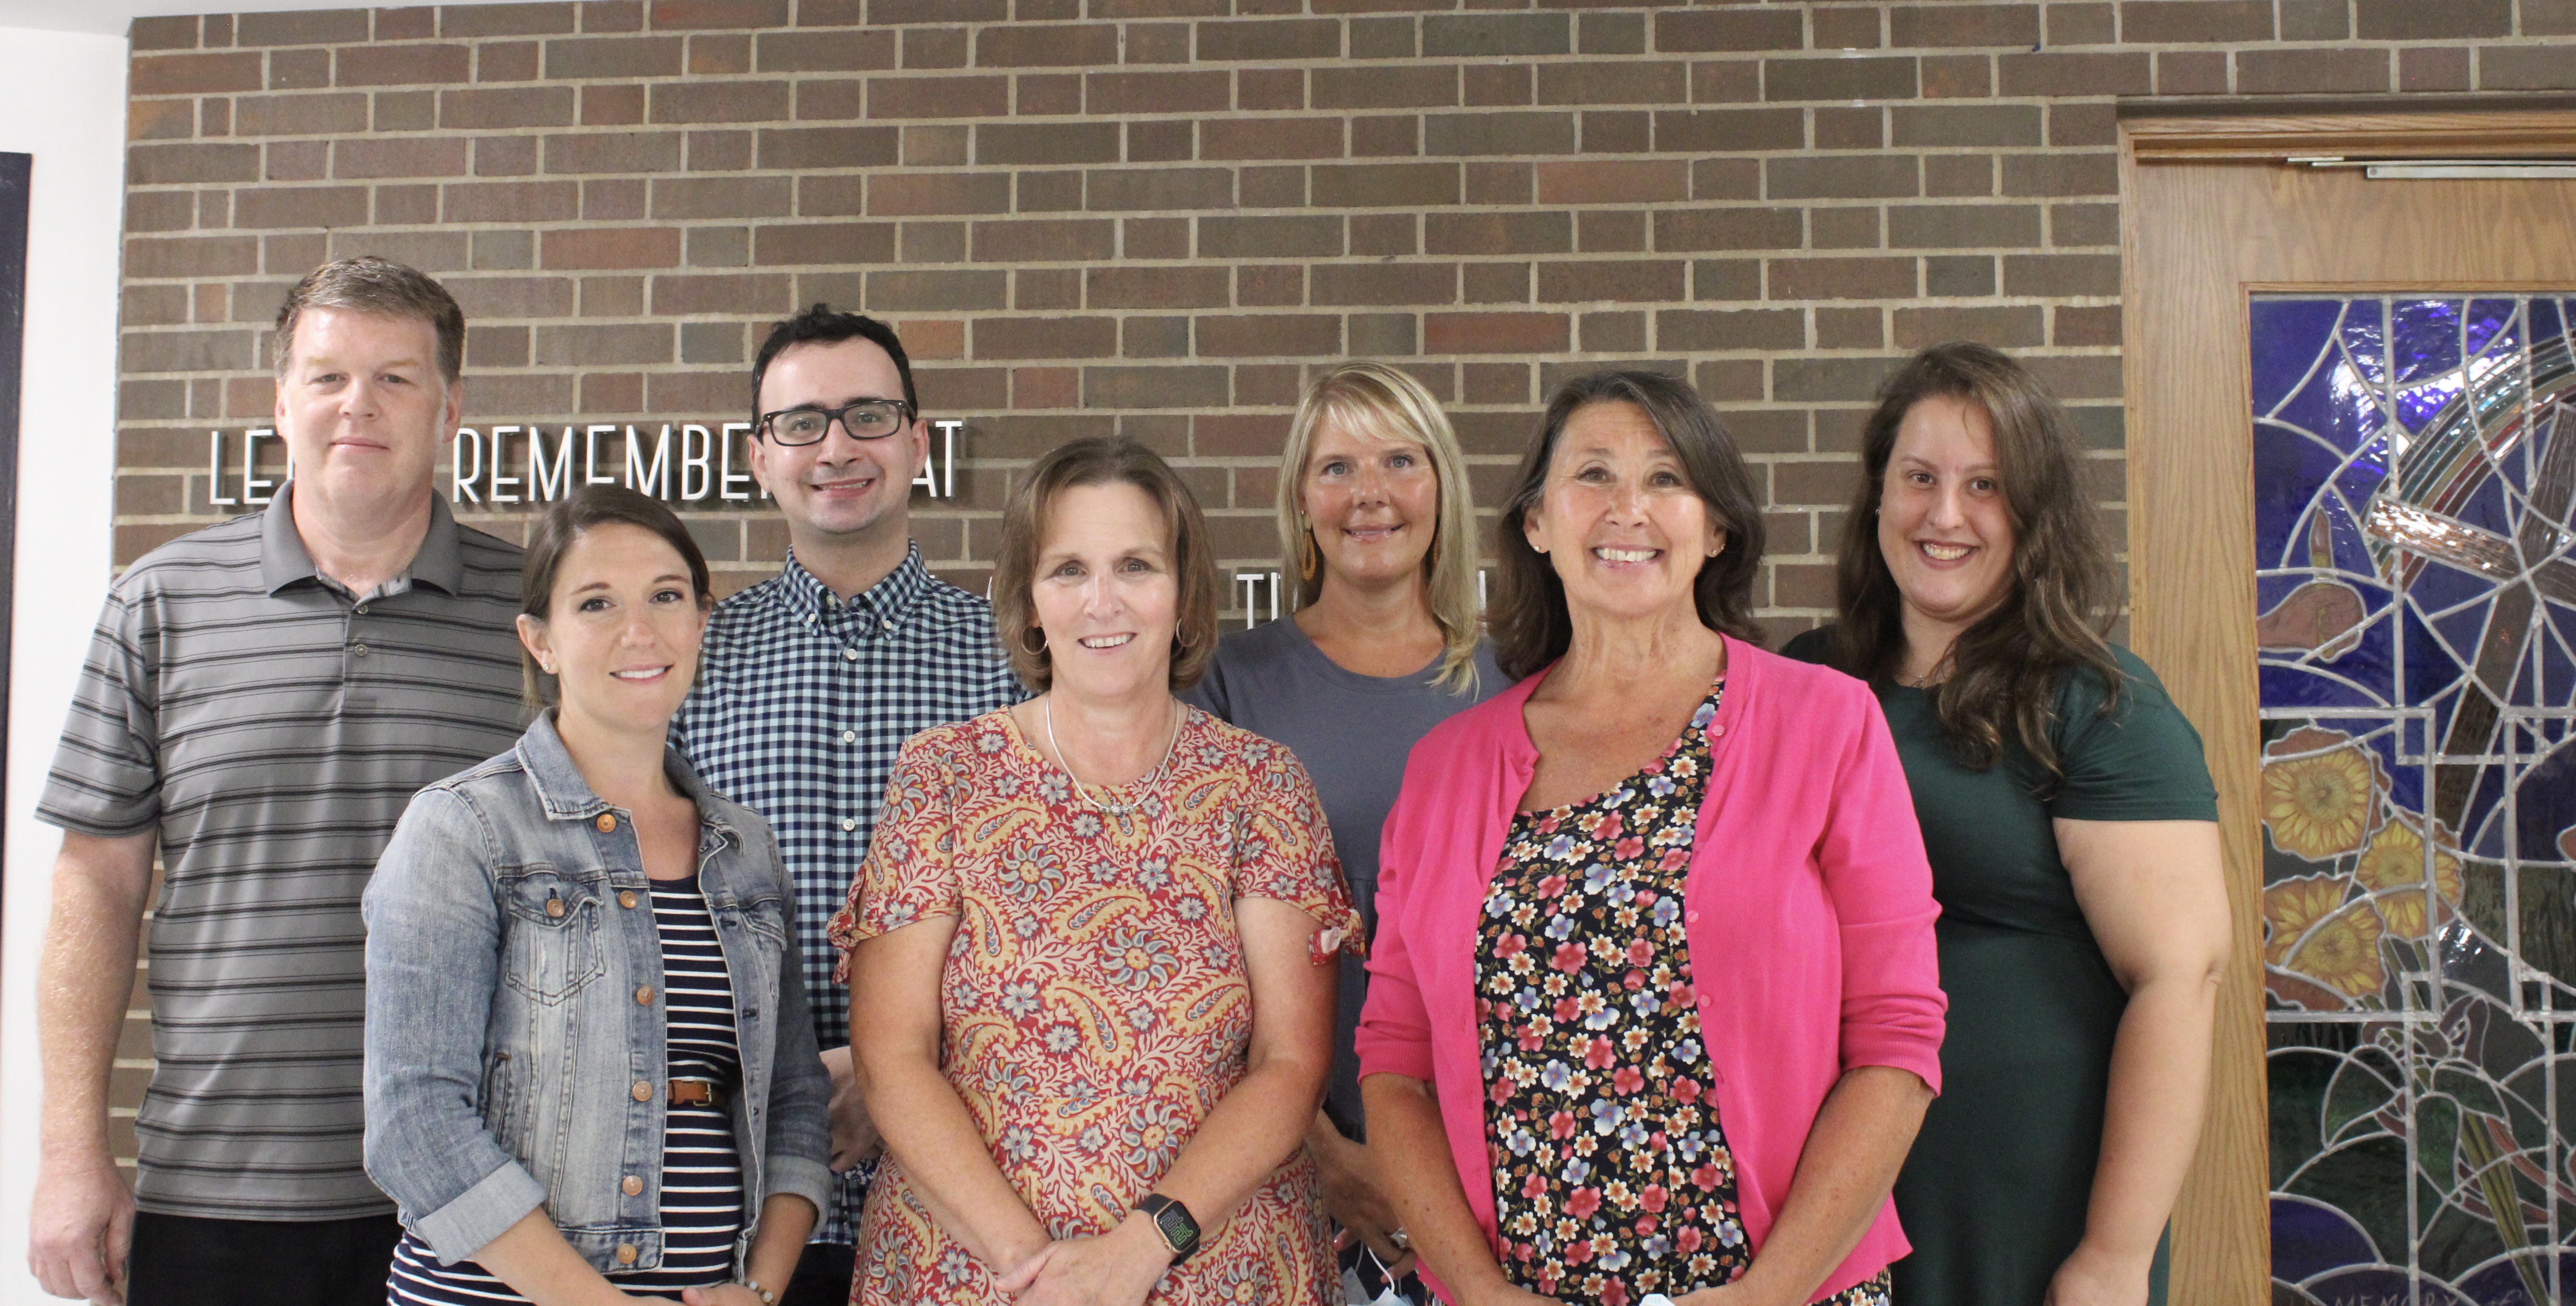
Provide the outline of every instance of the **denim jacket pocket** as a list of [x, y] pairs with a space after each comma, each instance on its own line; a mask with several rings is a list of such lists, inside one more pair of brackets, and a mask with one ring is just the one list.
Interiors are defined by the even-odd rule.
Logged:
[[783, 950], [787, 936], [787, 904], [784, 898], [773, 893], [753, 898], [740, 904], [739, 910], [747, 928], [760, 935], [766, 944]]
[[599, 935], [602, 928], [603, 892], [599, 876], [571, 876], [546, 865], [534, 864], [502, 872], [498, 886], [508, 918], [504, 925], [509, 942], [506, 981], [515, 991], [549, 1005], [565, 1001], [605, 973], [605, 959]]

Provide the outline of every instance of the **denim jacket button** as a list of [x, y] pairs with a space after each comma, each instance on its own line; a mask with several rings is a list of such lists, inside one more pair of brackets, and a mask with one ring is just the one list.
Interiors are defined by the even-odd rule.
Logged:
[[631, 909], [637, 905], [637, 896], [631, 889], [619, 892], [618, 900], [621, 907]]
[[566, 914], [567, 908], [563, 901], [559, 898], [551, 898], [547, 901], [545, 909], [547, 914], [550, 918], [561, 918]]
[[629, 1175], [622, 1180], [621, 1187], [622, 1192], [628, 1196], [639, 1196], [643, 1190], [643, 1181], [637, 1176]]
[[649, 1101], [653, 1092], [651, 1082], [639, 1080], [634, 1085], [632, 1089], [632, 1096], [636, 1101], [641, 1102]]
[[620, 1244], [615, 1251], [615, 1258], [620, 1265], [633, 1265], [638, 1257], [638, 1249], [632, 1244]]
[[653, 987], [649, 985], [638, 986], [635, 992], [635, 999], [638, 1005], [651, 1005], [654, 995]]
[[611, 833], [615, 831], [618, 823], [616, 816], [612, 813], [603, 813], [595, 820], [596, 828], [603, 833]]

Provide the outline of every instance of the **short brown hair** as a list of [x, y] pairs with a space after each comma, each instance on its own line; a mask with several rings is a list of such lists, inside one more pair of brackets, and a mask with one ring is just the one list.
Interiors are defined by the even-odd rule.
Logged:
[[[702, 609], [714, 603], [709, 568], [702, 551], [686, 527], [665, 504], [637, 491], [617, 486], [585, 486], [549, 509], [532, 530], [522, 563], [521, 614], [543, 621], [550, 616], [551, 593], [566, 553], [583, 535], [600, 526], [619, 524], [636, 526], [655, 534], [675, 549], [687, 565], [695, 594]], [[546, 674], [522, 645], [523, 696], [530, 707], [540, 709], [556, 701], [554, 678]]]
[[1641, 370], [1603, 370], [1569, 379], [1557, 388], [1521, 464], [1497, 525], [1496, 540], [1501, 583], [1488, 623], [1499, 669], [1510, 679], [1524, 679], [1563, 655], [1570, 643], [1571, 625], [1562, 583], [1547, 559], [1528, 544], [1523, 524], [1543, 496], [1552, 457], [1562, 433], [1576, 412], [1595, 403], [1629, 403], [1643, 411], [1673, 449], [1684, 475], [1728, 537], [1725, 549], [1702, 564], [1693, 586], [1697, 613], [1704, 626], [1759, 647], [1765, 638], [1753, 615], [1752, 589], [1765, 547], [1765, 529], [1751, 475], [1730, 435], [1700, 394], [1688, 383], [1660, 373]]
[[307, 308], [339, 308], [382, 318], [423, 320], [433, 327], [437, 344], [437, 365], [443, 379], [451, 385], [460, 378], [466, 319], [453, 297], [438, 281], [402, 263], [370, 254], [325, 263], [306, 275], [286, 296], [277, 316], [271, 344], [274, 373], [282, 378], [289, 364], [295, 327]]
[[1017, 677], [1035, 693], [1051, 687], [1053, 661], [1047, 648], [1030, 649], [1026, 634], [1036, 628], [1033, 594], [1036, 567], [1055, 499], [1065, 490], [1082, 486], [1124, 484], [1138, 488], [1156, 504], [1166, 523], [1178, 589], [1178, 609], [1168, 682], [1175, 692], [1195, 686], [1213, 655], [1218, 631], [1218, 574], [1208, 531], [1196, 497], [1157, 453], [1126, 437], [1092, 437], [1057, 446], [1032, 465], [1007, 498], [991, 593], [996, 628]]

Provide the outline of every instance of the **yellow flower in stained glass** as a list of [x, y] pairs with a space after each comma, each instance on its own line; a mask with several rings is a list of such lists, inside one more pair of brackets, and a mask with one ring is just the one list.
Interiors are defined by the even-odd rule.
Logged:
[[[2426, 876], [2425, 844], [2422, 835], [2412, 822], [2402, 816], [2381, 825], [2358, 862], [2356, 877], [2365, 888], [2377, 890], [2424, 883]], [[2447, 832], [2437, 825], [2431, 867], [2434, 885], [2444, 898], [2457, 903], [2462, 895], [2461, 861]]]
[[2429, 931], [2425, 893], [2420, 884], [2383, 893], [2370, 899], [2384, 920], [2388, 936], [2409, 939], [2424, 938]]
[[2279, 881], [2264, 888], [2264, 912], [2269, 934], [2266, 950], [2266, 962], [2279, 963], [2309, 928], [2342, 907], [2348, 884], [2342, 877], [2318, 876]]
[[2360, 847], [2376, 812], [2377, 760], [2348, 734], [2305, 726], [2269, 746], [2262, 774], [2264, 818], [2275, 847], [2310, 860], [2327, 860]]
[[2387, 927], [2373, 904], [2365, 899], [2318, 925], [2287, 959], [2283, 968], [2305, 975], [2348, 996], [2359, 997], [2375, 994], [2382, 988], [2385, 975], [2378, 944]]

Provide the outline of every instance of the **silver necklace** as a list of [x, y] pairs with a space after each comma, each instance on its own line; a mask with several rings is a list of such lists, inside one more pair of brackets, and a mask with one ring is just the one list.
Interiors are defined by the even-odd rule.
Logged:
[[[1138, 804], [1106, 802], [1092, 795], [1072, 771], [1069, 756], [1057, 741], [1053, 727], [1051, 693], [1041, 701], [1050, 749], [1056, 754], [1057, 762], [1087, 804], [1107, 814], [1123, 818], [1133, 813]], [[1162, 772], [1176, 746], [1180, 727], [1188, 709], [1184, 706], [1175, 717], [1164, 753], [1154, 768], [1136, 783], [1148, 784]]]

